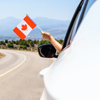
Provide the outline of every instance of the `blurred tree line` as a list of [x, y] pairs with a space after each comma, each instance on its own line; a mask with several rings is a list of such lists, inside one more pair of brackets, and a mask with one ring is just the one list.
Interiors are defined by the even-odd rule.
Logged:
[[[32, 39], [24, 40], [20, 40], [22, 39], [15, 41], [14, 40], [10, 41], [6, 40], [4, 41], [0, 41], [0, 45], [4, 45], [8, 47], [9, 48], [14, 48], [14, 45], [19, 45], [21, 47], [19, 48], [26, 49], [28, 47], [34, 47], [34, 45], [38, 45], [39, 46], [43, 44], [49, 44], [51, 42], [44, 40], [40, 40], [42, 41], [36, 40], [30, 40]], [[63, 40], [61, 39], [60, 40], [56, 40], [61, 44], [63, 44]]]

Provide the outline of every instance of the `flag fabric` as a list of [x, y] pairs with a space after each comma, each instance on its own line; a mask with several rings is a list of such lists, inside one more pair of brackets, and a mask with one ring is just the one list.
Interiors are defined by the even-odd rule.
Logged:
[[17, 25], [18, 26], [13, 29], [13, 30], [23, 41], [26, 37], [32, 30], [33, 29], [37, 26], [36, 25], [31, 19], [28, 15]]

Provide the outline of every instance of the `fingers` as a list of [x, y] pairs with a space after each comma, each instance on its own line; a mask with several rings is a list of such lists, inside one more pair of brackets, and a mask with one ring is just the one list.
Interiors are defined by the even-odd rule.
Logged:
[[49, 35], [50, 33], [43, 31], [41, 31], [41, 34], [44, 35]]
[[45, 33], [46, 32], [42, 31], [41, 32], [43, 38], [44, 40], [44, 35]]
[[45, 31], [41, 31], [41, 33], [42, 35], [46, 33]]

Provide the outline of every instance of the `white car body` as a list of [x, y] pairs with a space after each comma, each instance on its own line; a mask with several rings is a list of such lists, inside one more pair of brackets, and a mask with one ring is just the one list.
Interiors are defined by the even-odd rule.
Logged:
[[72, 43], [70, 47], [62, 51], [59, 55], [56, 61], [47, 68], [41, 71], [40, 73], [43, 79], [45, 88], [40, 100], [100, 100], [100, 10], [100, 0], [96, 0], [92, 6], [89, 10], [83, 21], [80, 26]]

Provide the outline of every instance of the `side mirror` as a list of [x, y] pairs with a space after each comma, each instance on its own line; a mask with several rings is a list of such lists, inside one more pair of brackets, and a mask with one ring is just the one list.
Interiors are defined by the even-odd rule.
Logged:
[[56, 50], [52, 44], [45, 44], [38, 47], [38, 52], [41, 57], [51, 58], [55, 57], [56, 58], [59, 56], [57, 55], [56, 54]]

